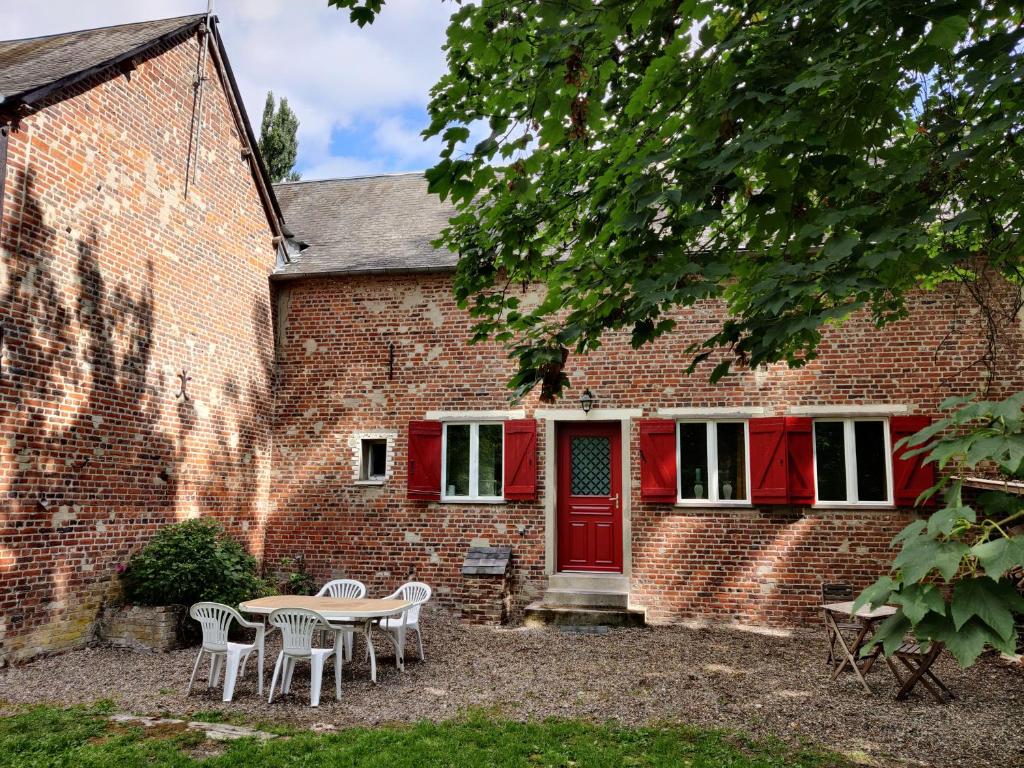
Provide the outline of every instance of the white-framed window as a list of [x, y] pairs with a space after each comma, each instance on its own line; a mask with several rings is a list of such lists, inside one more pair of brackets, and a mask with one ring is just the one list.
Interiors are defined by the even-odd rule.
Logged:
[[503, 497], [504, 424], [500, 422], [446, 422], [443, 429], [442, 450], [442, 501], [501, 501]]
[[387, 472], [387, 438], [362, 438], [360, 442], [360, 452], [359, 481], [385, 481]]
[[855, 419], [815, 419], [814, 424], [814, 453], [815, 503], [820, 506], [839, 505], [870, 505], [887, 506], [892, 504], [892, 461], [888, 420], [883, 418], [859, 418]]
[[749, 438], [748, 422], [744, 420], [679, 420], [676, 429], [677, 457], [677, 503], [688, 505], [748, 505], [750, 501]]

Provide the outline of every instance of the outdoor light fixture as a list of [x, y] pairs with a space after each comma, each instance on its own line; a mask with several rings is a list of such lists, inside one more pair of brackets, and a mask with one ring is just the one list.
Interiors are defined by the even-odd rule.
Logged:
[[589, 388], [584, 390], [580, 398], [580, 403], [584, 413], [589, 413], [591, 410], [596, 400]]

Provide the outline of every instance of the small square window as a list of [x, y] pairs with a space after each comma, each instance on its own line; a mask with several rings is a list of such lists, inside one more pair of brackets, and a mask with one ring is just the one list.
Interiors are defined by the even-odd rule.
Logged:
[[364, 438], [361, 443], [360, 480], [382, 481], [386, 478], [387, 460], [387, 439], [372, 439]]

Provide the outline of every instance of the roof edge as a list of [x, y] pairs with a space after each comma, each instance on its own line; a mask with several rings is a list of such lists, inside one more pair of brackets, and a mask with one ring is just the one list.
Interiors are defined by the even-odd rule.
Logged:
[[219, 29], [217, 16], [211, 15], [209, 19], [209, 29], [216, 45], [214, 66], [217, 67], [228, 88], [232, 102], [229, 106], [245, 136], [252, 173], [258, 187], [268, 220], [276, 236], [283, 238], [290, 235], [274, 190], [274, 186], [259, 149], [258, 143], [244, 105], [244, 101], [232, 69]]
[[349, 176], [322, 178], [324, 179], [302, 179], [291, 181], [285, 181], [274, 183], [275, 187], [320, 183], [352, 181], [380, 178], [391, 178], [405, 176], [417, 176], [426, 179], [426, 169], [423, 170], [373, 173]]
[[270, 275], [271, 282], [289, 282], [304, 279], [329, 278], [341, 278], [353, 276], [382, 275], [399, 275], [445, 273], [452, 273], [456, 271], [456, 265], [439, 265], [428, 267], [396, 267], [360, 268], [348, 270], [331, 270], [320, 272], [303, 272], [297, 273], [275, 272]]
[[[3, 95], [0, 99], [0, 109], [16, 108], [20, 106], [30, 106], [50, 96], [66, 89], [92, 76], [103, 72], [148, 51], [152, 48], [177, 37], [193, 31], [205, 22], [207, 17], [203, 14], [178, 17], [172, 17], [168, 20], [179, 18], [192, 20], [128, 51], [97, 64], [53, 81], [45, 85], [19, 93]], [[69, 33], [58, 33], [58, 35], [43, 36], [37, 39], [43, 39]], [[96, 29], [103, 29], [128, 25], [112, 25]]]

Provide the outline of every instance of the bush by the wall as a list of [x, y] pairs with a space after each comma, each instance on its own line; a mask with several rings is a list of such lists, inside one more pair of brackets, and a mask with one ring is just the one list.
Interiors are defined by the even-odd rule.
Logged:
[[240, 602], [268, 593], [267, 587], [258, 575], [256, 559], [235, 540], [225, 535], [219, 523], [210, 519], [194, 519], [162, 527], [145, 547], [132, 558], [122, 576], [126, 597], [130, 602], [140, 605], [189, 605], [201, 601], [213, 601], [235, 606]]

